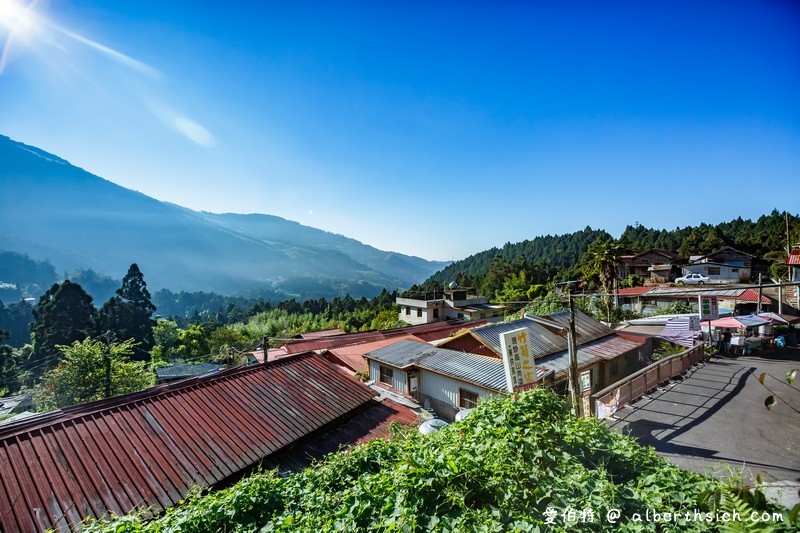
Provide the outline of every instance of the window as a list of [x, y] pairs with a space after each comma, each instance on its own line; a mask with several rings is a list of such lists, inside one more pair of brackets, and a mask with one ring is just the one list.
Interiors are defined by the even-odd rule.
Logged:
[[464, 314], [462, 313], [458, 313], [457, 317], [458, 319], [462, 319], [464, 318]]
[[720, 275], [721, 271], [720, 267], [709, 267], [711, 266], [707, 267], [708, 275]]
[[422, 317], [422, 309], [417, 309], [417, 317]]
[[463, 409], [475, 408], [478, 404], [478, 393], [465, 389], [459, 388], [459, 407]]
[[410, 315], [411, 308], [408, 305], [405, 309], [405, 313], [406, 315]]
[[433, 311], [433, 318], [438, 318], [439, 316], [439, 310], [438, 308], [434, 308]]
[[618, 359], [614, 359], [611, 361], [610, 368], [610, 372], [611, 376], [615, 376], [619, 374], [619, 363]]
[[380, 371], [379, 369], [380, 374], [379, 381], [389, 385], [393, 385], [393, 369], [382, 365], [380, 365]]

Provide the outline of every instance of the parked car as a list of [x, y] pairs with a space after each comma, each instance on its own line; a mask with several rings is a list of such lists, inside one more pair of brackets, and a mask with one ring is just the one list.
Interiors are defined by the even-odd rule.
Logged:
[[694, 284], [701, 285], [705, 284], [710, 283], [710, 278], [701, 274], [697, 273], [693, 273], [686, 276], [676, 278], [676, 283], [681, 284]]

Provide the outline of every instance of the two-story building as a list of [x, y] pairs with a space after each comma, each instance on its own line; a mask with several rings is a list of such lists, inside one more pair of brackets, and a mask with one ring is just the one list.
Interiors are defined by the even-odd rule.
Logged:
[[498, 304], [489, 303], [489, 298], [470, 293], [470, 287], [459, 287], [452, 282], [447, 290], [418, 294], [413, 297], [397, 297], [396, 302], [400, 308], [399, 319], [413, 325], [449, 320], [466, 320], [470, 321], [485, 320], [492, 322], [498, 322], [503, 320], [505, 306]]
[[635, 275], [645, 279], [649, 279], [659, 283], [672, 281], [680, 274], [680, 270], [676, 265], [681, 261], [678, 255], [667, 250], [654, 248], [632, 255], [625, 255], [620, 257], [621, 262], [617, 269], [617, 278], [624, 279], [631, 275]]

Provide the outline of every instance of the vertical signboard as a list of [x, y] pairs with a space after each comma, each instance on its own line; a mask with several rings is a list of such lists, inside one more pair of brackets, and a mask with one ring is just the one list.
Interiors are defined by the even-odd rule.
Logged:
[[591, 379], [591, 370], [587, 370], [580, 373], [580, 387], [582, 403], [582, 407], [581, 411], [584, 417], [591, 417], [591, 407], [590, 398], [592, 386]]
[[508, 332], [499, 334], [507, 385], [509, 392], [515, 392], [536, 382], [536, 373], [534, 356], [529, 344], [528, 331], [525, 327]]
[[698, 296], [698, 297], [699, 311], [700, 315], [699, 317], [701, 321], [711, 320], [715, 320], [719, 318], [718, 296]]
[[586, 392], [591, 390], [591, 372], [592, 371], [589, 370], [581, 372], [580, 377], [580, 386], [582, 394]]

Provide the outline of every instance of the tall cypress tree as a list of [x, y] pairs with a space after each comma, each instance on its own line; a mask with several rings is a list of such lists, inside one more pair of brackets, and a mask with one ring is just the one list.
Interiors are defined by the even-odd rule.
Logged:
[[134, 263], [130, 267], [126, 275], [123, 279], [121, 287], [116, 291], [117, 295], [109, 300], [100, 310], [98, 324], [98, 333], [102, 334], [109, 330], [113, 332], [118, 340], [133, 339], [140, 344], [135, 350], [135, 359], [142, 360], [148, 360], [150, 351], [154, 345], [153, 332], [154, 321], [151, 317], [157, 308], [152, 304], [150, 294], [138, 265]]
[[19, 387], [19, 370], [14, 360], [11, 346], [4, 344], [8, 339], [9, 335], [7, 331], [0, 329], [0, 396], [13, 393], [17, 391]]
[[86, 293], [80, 285], [67, 280], [60, 284], [56, 283], [42, 296], [33, 311], [34, 320], [31, 327], [33, 344], [33, 351], [30, 359], [25, 366], [35, 378], [57, 365], [60, 353], [55, 346], [68, 345], [75, 341], [81, 341], [90, 336], [94, 328], [95, 309], [92, 303], [92, 297]]

